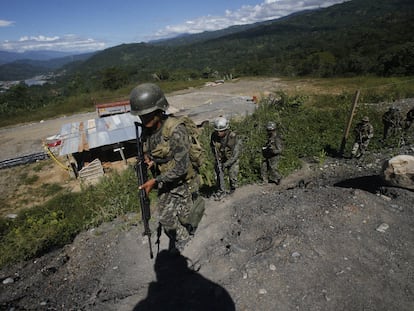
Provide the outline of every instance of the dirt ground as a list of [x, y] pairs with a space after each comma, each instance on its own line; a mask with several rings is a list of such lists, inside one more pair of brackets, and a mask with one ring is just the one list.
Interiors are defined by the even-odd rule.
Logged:
[[[239, 310], [414, 310], [414, 191], [386, 186], [378, 175], [383, 161], [392, 155], [386, 149], [381, 154], [369, 154], [360, 160], [328, 158], [322, 163], [306, 160], [302, 169], [283, 179], [281, 185], [250, 185], [240, 188], [232, 195], [219, 202], [206, 198], [206, 212], [195, 235], [188, 243], [180, 255], [172, 256], [165, 252], [167, 241], [163, 234], [159, 246], [153, 245], [155, 259], [150, 258], [147, 238], [142, 237], [143, 225], [134, 223], [135, 215], [125, 216], [78, 235], [72, 244], [38, 258], [0, 270], [0, 310]], [[414, 155], [411, 146], [406, 146], [401, 153]], [[154, 220], [151, 224], [154, 233], [156, 225]], [[152, 243], [157, 239], [153, 234]]]

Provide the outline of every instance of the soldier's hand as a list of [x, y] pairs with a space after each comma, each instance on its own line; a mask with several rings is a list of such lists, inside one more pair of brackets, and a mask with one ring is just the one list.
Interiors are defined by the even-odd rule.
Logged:
[[154, 165], [154, 161], [152, 160], [151, 159], [148, 155], [149, 154], [144, 154], [144, 161], [147, 165], [148, 168], [150, 168]]
[[153, 178], [149, 180], [143, 184], [139, 186], [139, 190], [144, 189], [144, 190], [148, 196], [149, 193], [154, 187], [156, 183], [156, 180]]

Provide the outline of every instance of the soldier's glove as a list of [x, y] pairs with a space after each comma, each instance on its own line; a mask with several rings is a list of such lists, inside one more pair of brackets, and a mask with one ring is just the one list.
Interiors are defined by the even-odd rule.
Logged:
[[230, 167], [230, 163], [227, 161], [223, 164], [223, 168], [229, 168]]

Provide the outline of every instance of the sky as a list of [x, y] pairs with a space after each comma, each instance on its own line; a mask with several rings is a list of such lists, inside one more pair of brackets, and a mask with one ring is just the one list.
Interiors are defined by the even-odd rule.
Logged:
[[38, 50], [49, 50], [67, 52], [87, 52], [100, 50], [125, 43], [136, 43], [172, 37], [185, 33], [191, 34], [222, 29], [235, 25], [249, 24], [282, 17], [298, 11], [328, 7], [334, 4], [345, 2], [346, 0], [212, 0], [205, 1], [185, 0], [35, 0], [0, 0], [0, 51], [19, 52]]

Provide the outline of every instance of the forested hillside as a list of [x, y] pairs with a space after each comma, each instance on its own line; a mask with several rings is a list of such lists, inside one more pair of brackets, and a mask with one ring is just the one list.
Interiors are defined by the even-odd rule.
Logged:
[[304, 12], [236, 32], [211, 39], [211, 34], [198, 35], [196, 42], [185, 44], [184, 38], [177, 38], [176, 45], [170, 40], [165, 43], [149, 44], [145, 43], [127, 44], [105, 50], [81, 65], [77, 70], [81, 75], [96, 76], [97, 72], [112, 67], [135, 79], [146, 79], [155, 72], [160, 79], [177, 79], [191, 77], [231, 74], [236, 75], [310, 75], [320, 77], [372, 74], [383, 76], [398, 75], [413, 75], [414, 68], [414, 2], [409, 0], [354, 0], [323, 9]]
[[[398, 76], [414, 76], [414, 0], [353, 0], [322, 9], [300, 12], [277, 20], [245, 26], [237, 26], [215, 32], [184, 36], [174, 39], [149, 43], [135, 43], [119, 45], [99, 52], [86, 59], [64, 65], [57, 70], [59, 78], [52, 84], [46, 84], [41, 87], [31, 87], [19, 85], [0, 95], [0, 112], [5, 121], [20, 116], [22, 112], [43, 110], [42, 118], [49, 116], [57, 110], [61, 113], [69, 113], [82, 109], [91, 109], [95, 98], [125, 96], [134, 84], [138, 82], [151, 81], [179, 83], [183, 81], [198, 81], [202, 79], [222, 79], [226, 77], [259, 76], [311, 77]], [[44, 108], [46, 107], [52, 108], [48, 113]]]

